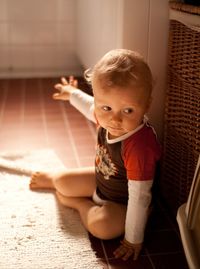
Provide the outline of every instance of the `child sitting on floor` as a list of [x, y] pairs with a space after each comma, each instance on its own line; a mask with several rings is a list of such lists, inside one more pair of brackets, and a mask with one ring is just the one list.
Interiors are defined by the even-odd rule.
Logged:
[[157, 161], [160, 159], [161, 151], [154, 130], [150, 125], [145, 115], [151, 103], [152, 83], [152, 77], [150, 69], [138, 53], [123, 49], [116, 49], [109, 52], [101, 59], [97, 63], [92, 70], [86, 72], [86, 79], [91, 83], [94, 97], [88, 95], [77, 88], [77, 81], [71, 77], [69, 81], [62, 77], [62, 83], [54, 86], [59, 91], [52, 96], [57, 100], [67, 100], [90, 120], [97, 124], [97, 141], [95, 163], [95, 167], [86, 167], [74, 169], [58, 174], [49, 174], [37, 172], [32, 175], [30, 183], [30, 189], [50, 188], [55, 189], [58, 199], [64, 205], [76, 209], [79, 213], [84, 226], [94, 236], [101, 239], [111, 239], [124, 234], [124, 238], [114, 253], [115, 257], [126, 260], [132, 255], [135, 260], [141, 251], [151, 198], [151, 190]]

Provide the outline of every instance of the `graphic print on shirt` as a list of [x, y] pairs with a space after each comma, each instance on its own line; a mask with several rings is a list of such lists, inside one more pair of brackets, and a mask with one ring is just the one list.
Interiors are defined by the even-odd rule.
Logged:
[[109, 154], [107, 151], [107, 149], [102, 145], [97, 145], [96, 153], [96, 157], [95, 161], [96, 171], [98, 172], [100, 172], [104, 175], [104, 179], [109, 180], [110, 176], [112, 176], [116, 175], [117, 171], [117, 169], [114, 163], [113, 163]]

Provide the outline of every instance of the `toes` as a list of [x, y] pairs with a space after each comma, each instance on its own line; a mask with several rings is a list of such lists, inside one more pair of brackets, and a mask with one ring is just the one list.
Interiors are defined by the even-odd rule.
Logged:
[[37, 186], [37, 179], [39, 178], [40, 174], [40, 172], [34, 172], [31, 176], [29, 187], [32, 188], [36, 188]]
[[35, 172], [31, 175], [31, 179], [35, 179], [39, 177], [41, 174], [40, 172]]
[[37, 171], [32, 174], [34, 176], [38, 176], [42, 173]]
[[37, 176], [39, 172], [33, 172], [31, 176], [32, 177], [36, 176], [36, 174]]
[[54, 189], [54, 186], [53, 185], [51, 175], [50, 177], [47, 173], [43, 172], [34, 172], [31, 176], [29, 185], [31, 189], [41, 188], [44, 189], [42, 188], [46, 189], [49, 188]]
[[30, 189], [32, 189], [36, 188], [37, 185], [35, 183], [31, 182], [29, 185]]

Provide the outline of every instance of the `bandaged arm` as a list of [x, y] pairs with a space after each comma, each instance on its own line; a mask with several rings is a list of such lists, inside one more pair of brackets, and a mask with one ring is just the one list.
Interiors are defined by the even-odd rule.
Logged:
[[149, 204], [150, 206], [151, 200], [151, 189], [153, 182], [153, 180], [138, 181], [139, 180], [128, 180], [128, 189], [129, 197], [128, 201], [126, 218], [125, 225], [125, 239], [129, 242], [135, 244], [144, 242], [143, 241], [144, 237], [144, 233], [148, 216]]
[[76, 89], [71, 93], [69, 102], [70, 102], [71, 106], [72, 105], [83, 114], [86, 118], [95, 123], [96, 123], [96, 121], [94, 115], [94, 97], [93, 97], [78, 89]]

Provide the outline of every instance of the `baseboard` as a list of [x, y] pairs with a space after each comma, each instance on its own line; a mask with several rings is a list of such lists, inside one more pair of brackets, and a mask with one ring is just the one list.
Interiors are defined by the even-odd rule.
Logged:
[[64, 70], [55, 70], [57, 69], [49, 70], [40, 69], [36, 70], [24, 70], [6, 71], [1, 71], [0, 69], [0, 79], [4, 79], [21, 78], [36, 78], [55, 77], [59, 77], [73, 75], [77, 77], [78, 76], [82, 76], [83, 74], [83, 70], [75, 68], [76, 69]]

